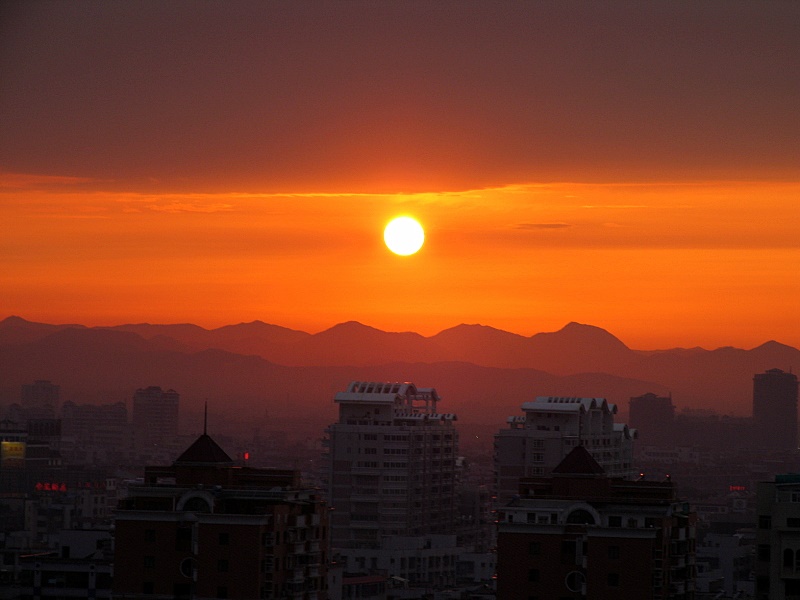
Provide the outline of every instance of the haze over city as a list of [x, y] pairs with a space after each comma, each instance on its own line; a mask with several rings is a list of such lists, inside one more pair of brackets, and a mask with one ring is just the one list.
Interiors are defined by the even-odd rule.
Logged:
[[[0, 10], [0, 217], [0, 314], [49, 323], [103, 324], [193, 322], [208, 328], [259, 320], [313, 333], [352, 319], [388, 331], [414, 331], [428, 336], [461, 323], [479, 323], [528, 336], [576, 321], [608, 329], [632, 348], [756, 346], [770, 339], [800, 347], [798, 252], [800, 172], [800, 79], [800, 6], [793, 2], [507, 2], [189, 3], [4, 2]], [[425, 227], [425, 246], [409, 257], [394, 256], [382, 243], [383, 227], [401, 213], [413, 216]]]

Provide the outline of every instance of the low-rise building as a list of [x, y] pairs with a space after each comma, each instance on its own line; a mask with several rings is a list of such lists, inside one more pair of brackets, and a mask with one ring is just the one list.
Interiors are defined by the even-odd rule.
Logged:
[[633, 481], [608, 476], [584, 446], [578, 446], [571, 451], [549, 476], [524, 479], [520, 486], [520, 496], [499, 510], [497, 568], [497, 597], [506, 600], [528, 600], [532, 598], [590, 598], [594, 600], [616, 600], [620, 598], [649, 598], [657, 600], [692, 600], [695, 596], [695, 517], [688, 505], [677, 498], [674, 484], [670, 481]]

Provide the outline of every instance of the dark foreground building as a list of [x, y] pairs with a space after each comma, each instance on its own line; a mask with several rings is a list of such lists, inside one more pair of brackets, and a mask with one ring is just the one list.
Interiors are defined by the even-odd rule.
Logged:
[[504, 600], [559, 599], [617, 600], [621, 599], [688, 600], [694, 599], [695, 559], [695, 515], [685, 503], [678, 502], [673, 482], [632, 481], [609, 477], [582, 445], [570, 452], [549, 477], [523, 479], [520, 486], [521, 495], [499, 511], [497, 571], [497, 597]]
[[797, 418], [798, 380], [796, 375], [777, 369], [770, 369], [764, 373], [756, 374], [753, 379], [753, 417], [758, 447], [778, 451], [795, 451], [798, 446], [798, 423]]
[[130, 496], [122, 502], [117, 513], [114, 585], [115, 597], [157, 599], [222, 598], [326, 600], [327, 509], [315, 491], [301, 488], [297, 471], [239, 467], [208, 435], [204, 434], [169, 467], [146, 467], [144, 484], [130, 487]]

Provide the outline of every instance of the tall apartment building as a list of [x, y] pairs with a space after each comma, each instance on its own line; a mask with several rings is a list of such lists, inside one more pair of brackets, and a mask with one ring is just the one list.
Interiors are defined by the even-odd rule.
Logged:
[[331, 508], [331, 547], [350, 572], [386, 570], [391, 576], [400, 577], [414, 584], [447, 585], [454, 581], [456, 562], [456, 460], [458, 449], [458, 435], [454, 426], [455, 414], [438, 412], [439, 395], [435, 389], [418, 387], [412, 383], [356, 382], [334, 397], [339, 409], [339, 421], [327, 427], [328, 497]]
[[779, 369], [770, 369], [764, 373], [755, 375], [753, 381], [753, 419], [756, 432], [756, 445], [762, 448], [774, 450], [796, 450], [798, 446], [798, 423], [797, 418], [798, 384], [797, 376], [792, 373], [787, 373]]
[[159, 457], [169, 452], [178, 435], [179, 395], [176, 391], [171, 389], [164, 391], [161, 387], [155, 386], [137, 389], [133, 397], [132, 418], [134, 445], [137, 455], [147, 458]]
[[609, 403], [603, 398], [556, 397], [544, 396], [522, 405], [523, 416], [512, 416], [507, 419], [508, 428], [500, 430], [495, 436], [495, 463], [496, 493], [500, 504], [517, 495], [519, 482], [523, 477], [547, 475], [577, 446], [583, 445], [609, 476], [631, 478], [636, 474], [633, 465], [633, 444], [637, 435], [635, 430], [622, 423], [615, 423], [616, 405]]
[[56, 417], [58, 406], [60, 386], [53, 384], [47, 380], [38, 380], [31, 384], [23, 384], [21, 388], [21, 405], [25, 413], [27, 419], [52, 419]]
[[629, 425], [637, 430], [639, 436], [640, 444], [646, 446], [654, 446], [674, 445], [674, 432], [675, 410], [671, 396], [659, 396], [653, 393], [647, 393], [640, 396], [629, 398]]
[[608, 476], [583, 445], [571, 451], [549, 476], [524, 479], [520, 487], [521, 495], [499, 511], [497, 554], [497, 597], [506, 600], [589, 598], [593, 600], [643, 599], [664, 600], [692, 600], [695, 596], [695, 539], [696, 517], [687, 504], [679, 501], [672, 482], [631, 481]]
[[128, 497], [121, 502], [115, 521], [116, 541], [115, 548], [114, 597], [135, 599], [158, 598], [225, 598], [319, 600], [327, 598], [326, 576], [327, 508], [316, 491], [302, 488], [298, 471], [239, 467], [205, 432], [169, 467], [146, 467], [143, 484], [128, 487]]
[[757, 486], [756, 575], [756, 600], [792, 600], [800, 598], [800, 475], [792, 473], [776, 476], [773, 481], [759, 482]]

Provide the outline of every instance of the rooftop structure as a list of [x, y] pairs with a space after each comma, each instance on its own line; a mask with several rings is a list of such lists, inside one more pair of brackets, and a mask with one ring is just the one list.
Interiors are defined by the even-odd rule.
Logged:
[[499, 510], [497, 561], [498, 586], [497, 597], [506, 600], [527, 600], [531, 598], [588, 598], [599, 600], [625, 598], [694, 599], [694, 562], [695, 516], [686, 504], [677, 499], [673, 482], [633, 481], [607, 475], [584, 446], [576, 446], [553, 470], [551, 476], [522, 479], [520, 496]]
[[327, 598], [325, 575], [327, 536], [327, 510], [316, 491], [302, 488], [298, 471], [257, 468], [239, 467], [212, 438], [204, 433], [169, 467], [146, 467], [143, 484], [131, 486], [117, 513], [114, 588], [115, 596], [129, 598], [258, 598], [320, 600]]
[[541, 396], [530, 402], [522, 403], [522, 416], [512, 416], [507, 419], [508, 428], [500, 430], [495, 436], [495, 459], [496, 481], [498, 499], [501, 503], [518, 494], [518, 484], [521, 478], [549, 474], [573, 448], [583, 445], [609, 475], [630, 478], [636, 474], [632, 464], [633, 444], [638, 433], [626, 425], [613, 421], [617, 411], [616, 405], [607, 402], [606, 398]]

